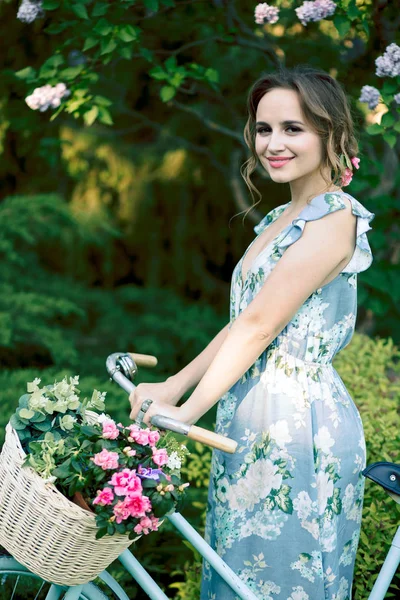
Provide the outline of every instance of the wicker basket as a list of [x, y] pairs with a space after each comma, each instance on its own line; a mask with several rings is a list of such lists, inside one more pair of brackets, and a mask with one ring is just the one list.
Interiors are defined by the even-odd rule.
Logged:
[[91, 581], [124, 551], [132, 542], [127, 535], [116, 534], [95, 540], [97, 528], [94, 515], [74, 504], [58, 491], [54, 485], [47, 483], [30, 467], [20, 467], [26, 455], [23, 450], [17, 433], [9, 423], [6, 428], [6, 438], [0, 456], [0, 544], [17, 560], [31, 571], [47, 581], [62, 585], [75, 585]]

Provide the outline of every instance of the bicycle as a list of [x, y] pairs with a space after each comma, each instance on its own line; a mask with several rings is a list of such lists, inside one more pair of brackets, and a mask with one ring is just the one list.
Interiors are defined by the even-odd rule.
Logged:
[[[20, 579], [37, 581], [39, 587], [34, 600], [38, 600], [44, 590], [49, 586], [44, 600], [58, 600], [62, 597], [66, 600], [106, 600], [110, 598], [98, 586], [91, 582], [70, 587], [56, 584], [44, 580], [17, 561], [10, 555], [0, 556], [0, 579], [2, 588], [12, 589], [10, 599], [25, 598], [17, 595]], [[259, 600], [246, 585], [179, 513], [175, 512], [167, 517], [174, 526], [210, 564], [237, 594], [241, 600]], [[121, 353], [113, 353], [106, 359], [106, 367], [111, 380], [115, 382], [129, 394], [135, 387], [133, 380], [138, 370], [138, 366], [154, 366], [158, 363], [155, 357], [141, 354]], [[153, 416], [151, 420], [152, 425], [164, 430], [172, 431], [230, 453], [234, 452], [237, 445], [235, 441], [196, 426], [191, 426], [163, 416]], [[391, 545], [368, 600], [383, 600], [400, 562], [400, 525], [392, 541]], [[123, 567], [143, 590], [151, 600], [169, 600], [167, 596], [129, 550], [125, 550], [118, 558]], [[396, 502], [400, 504], [400, 465], [386, 462], [380, 462], [369, 465], [362, 474], [381, 485]], [[128, 596], [119, 583], [106, 570], [97, 575], [117, 600], [129, 600]], [[15, 575], [16, 581], [11, 580], [11, 587], [9, 579]]]

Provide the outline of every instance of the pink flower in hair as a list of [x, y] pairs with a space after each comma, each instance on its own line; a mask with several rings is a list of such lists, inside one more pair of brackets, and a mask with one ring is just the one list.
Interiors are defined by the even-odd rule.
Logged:
[[347, 167], [346, 167], [345, 171], [342, 177], [341, 184], [343, 187], [349, 185], [352, 180], [353, 174], [352, 170]]
[[351, 162], [356, 169], [359, 169], [360, 158], [356, 157], [352, 157], [351, 160]]

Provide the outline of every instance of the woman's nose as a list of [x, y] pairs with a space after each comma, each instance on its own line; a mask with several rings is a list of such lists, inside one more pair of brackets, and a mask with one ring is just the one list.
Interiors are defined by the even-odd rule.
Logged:
[[270, 134], [268, 142], [268, 149], [273, 152], [275, 151], [279, 151], [284, 150], [285, 146], [283, 138], [282, 133], [278, 131], [275, 131]]

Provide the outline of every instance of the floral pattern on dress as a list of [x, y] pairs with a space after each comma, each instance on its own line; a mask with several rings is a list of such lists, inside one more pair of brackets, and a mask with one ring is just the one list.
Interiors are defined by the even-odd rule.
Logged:
[[[287, 248], [300, 238], [307, 223], [346, 207], [345, 197], [350, 201], [353, 214], [357, 216], [357, 239], [352, 259], [336, 278], [310, 295], [291, 320], [254, 363], [220, 400], [217, 408], [216, 431], [237, 441], [238, 449], [232, 456], [214, 449], [212, 459], [205, 538], [260, 600], [350, 600], [355, 557], [360, 531], [364, 484], [361, 472], [366, 463], [365, 442], [361, 418], [355, 405], [332, 362], [337, 353], [349, 344], [354, 332], [357, 310], [357, 273], [367, 269], [373, 260], [366, 234], [374, 215], [346, 192], [320, 194], [256, 257], [242, 281], [243, 256], [233, 271], [230, 295], [230, 318], [231, 324], [255, 297]], [[204, 560], [201, 594], [201, 600], [236, 600], [238, 597]], [[258, 236], [279, 217], [288, 203], [271, 210], [254, 229]]]

